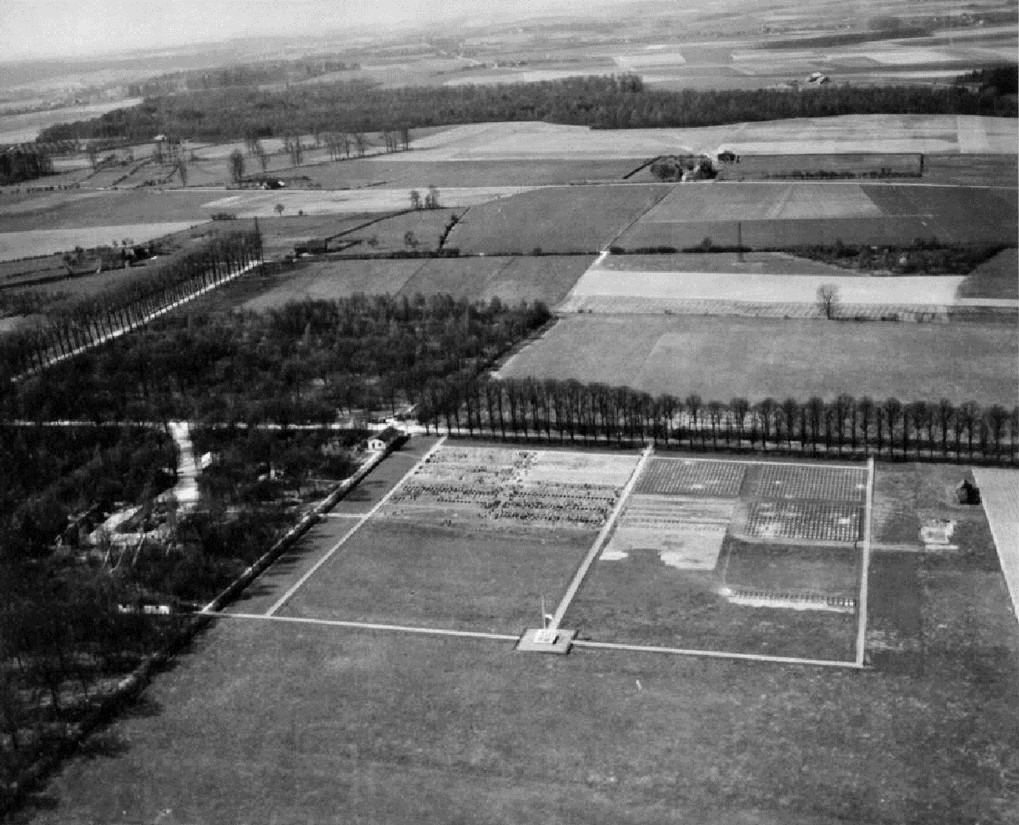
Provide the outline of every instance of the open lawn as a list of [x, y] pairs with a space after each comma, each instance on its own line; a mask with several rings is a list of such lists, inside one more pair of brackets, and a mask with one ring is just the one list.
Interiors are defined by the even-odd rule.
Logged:
[[743, 245], [755, 249], [779, 249], [790, 246], [842, 242], [850, 244], [908, 244], [919, 238], [950, 242], [987, 242], [1016, 243], [1017, 206], [1014, 191], [997, 189], [849, 183], [735, 183], [731, 182], [675, 186], [672, 193], [619, 237], [615, 244], [629, 251], [666, 246], [680, 250], [705, 243], [707, 238], [715, 246], [736, 246], [741, 235]]
[[495, 296], [508, 303], [540, 300], [551, 306], [561, 300], [593, 260], [588, 256], [548, 256], [544, 257], [500, 257], [374, 260], [323, 260], [301, 263], [294, 273], [265, 278], [257, 285], [238, 282], [223, 289], [223, 296], [237, 294], [237, 302], [252, 310], [273, 307], [307, 296], [331, 300], [356, 293], [417, 295], [450, 294], [475, 300], [490, 300]]
[[[576, 646], [568, 657], [516, 653], [513, 638], [439, 637], [284, 618], [222, 618], [150, 685], [142, 700], [66, 762], [28, 803], [23, 822], [124, 825], [155, 820], [233, 825], [249, 822], [301, 823], [336, 818], [359, 823], [698, 822], [707, 825], [833, 825], [843, 823], [951, 825], [1008, 821], [1014, 811], [1016, 759], [1019, 636], [985, 528], [960, 535], [960, 552], [876, 554], [872, 566], [870, 657], [874, 667], [861, 671], [705, 659]], [[422, 552], [412, 552], [413, 535], [386, 527], [328, 561], [293, 600], [333, 614], [355, 607], [365, 615], [450, 621], [473, 607], [520, 610], [515, 621], [533, 625], [538, 613], [525, 582], [533, 571], [512, 564], [530, 551], [538, 574], [566, 554], [449, 528], [427, 528]], [[595, 563], [616, 569], [598, 603], [593, 579], [581, 589], [578, 603], [635, 615], [619, 595], [630, 592], [640, 614], [669, 617], [694, 580], [650, 557]], [[822, 549], [726, 547], [732, 580], [780, 584], [793, 574], [811, 589], [843, 591]], [[737, 632], [787, 645], [785, 627], [821, 642], [842, 640], [843, 614], [733, 605], [723, 618]], [[945, 480], [961, 468], [918, 466], [909, 507], [951, 511]], [[267, 579], [265, 599], [278, 595], [308, 568], [297, 563]], [[444, 573], [455, 553], [470, 561], [458, 579]], [[445, 602], [430, 591], [435, 584], [463, 598]], [[659, 625], [636, 628], [646, 639]]]
[[515, 635], [539, 623], [542, 595], [553, 606], [562, 596], [571, 577], [594, 538], [594, 531], [487, 529], [476, 530], [455, 524], [444, 527], [378, 517], [357, 533], [282, 609], [279, 615], [306, 618], [392, 623]]
[[683, 398], [691, 393], [722, 401], [738, 396], [752, 399], [820, 396], [831, 399], [843, 392], [859, 397], [937, 400], [945, 396], [958, 403], [968, 399], [1012, 407], [1017, 401], [1014, 382], [1002, 379], [1013, 374], [1018, 352], [1014, 328], [1007, 325], [870, 323], [714, 317], [643, 317], [636, 324], [633, 317], [570, 316], [560, 320], [550, 331], [512, 358], [500, 372], [507, 377], [569, 378], [612, 385], [628, 385], [654, 394], [669, 393]]
[[573, 254], [596, 253], [606, 247], [629, 225], [650, 209], [672, 190], [668, 185], [618, 185], [613, 186], [557, 187], [532, 191], [512, 198], [492, 202], [471, 209], [450, 235], [448, 244], [468, 254], [526, 254], [538, 249], [547, 252]]

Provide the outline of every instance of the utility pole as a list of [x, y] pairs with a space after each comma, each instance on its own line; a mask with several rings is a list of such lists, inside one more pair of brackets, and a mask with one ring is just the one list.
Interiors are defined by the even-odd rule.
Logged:
[[744, 259], [742, 233], [741, 221], [737, 221], [737, 251], [738, 261], [742, 263]]

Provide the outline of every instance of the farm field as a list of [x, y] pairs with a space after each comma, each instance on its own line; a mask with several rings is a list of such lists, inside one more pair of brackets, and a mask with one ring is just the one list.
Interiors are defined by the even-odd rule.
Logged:
[[1011, 408], [1017, 402], [1014, 385], [1001, 377], [1013, 374], [1018, 351], [1014, 328], [1009, 325], [859, 323], [810, 320], [719, 317], [643, 317], [637, 325], [632, 317], [579, 315], [562, 318], [549, 332], [514, 356], [499, 373], [504, 376], [567, 379], [631, 386], [654, 395], [669, 393], [682, 398], [694, 392], [706, 399], [727, 400], [736, 396], [752, 399], [819, 396], [830, 399], [841, 393], [878, 398], [893, 396], [905, 400], [972, 399], [982, 404], [999, 403]]
[[832, 175], [854, 176], [862, 178], [882, 176], [913, 177], [919, 178], [921, 174], [920, 153], [912, 154], [846, 153], [835, 155], [804, 154], [800, 155], [744, 155], [739, 157], [739, 162], [723, 164], [719, 171], [719, 180], [759, 180], [773, 178]]
[[957, 293], [958, 299], [979, 299], [983, 298], [1019, 300], [1019, 280], [1015, 277], [1019, 269], [1019, 258], [1016, 248], [1004, 250], [994, 257], [975, 268], [959, 286]]
[[1019, 138], [1015, 119], [940, 115], [854, 115], [825, 118], [801, 119], [683, 129], [594, 130], [586, 127], [531, 122], [461, 125], [415, 142], [415, 161], [609, 158], [651, 157], [685, 151], [710, 153], [725, 147], [739, 154], [781, 154], [862, 152], [887, 153], [907, 152], [1016, 155]]
[[364, 213], [360, 214], [338, 216], [332, 215], [300, 216], [296, 215], [274, 216], [259, 219], [259, 227], [262, 233], [264, 254], [266, 258], [277, 258], [289, 254], [293, 254], [295, 245], [313, 239], [326, 239], [357, 228], [364, 224], [379, 220], [379, 213]]
[[[410, 208], [409, 188], [393, 189], [371, 188], [362, 190], [310, 191], [250, 191], [218, 197], [203, 204], [203, 208], [234, 212], [241, 218], [261, 217], [274, 214], [277, 203], [283, 205], [285, 214], [298, 214], [319, 215], [369, 212], [392, 212]], [[440, 202], [443, 207], [456, 208], [473, 206], [519, 194], [533, 187], [511, 186], [481, 186], [477, 187], [448, 187], [440, 190]]]
[[493, 257], [481, 258], [362, 260], [356, 259], [303, 262], [294, 274], [274, 277], [263, 282], [257, 295], [252, 296], [240, 281], [223, 289], [223, 297], [236, 293], [247, 309], [277, 307], [306, 296], [330, 300], [356, 293], [416, 295], [447, 294], [468, 299], [490, 301], [494, 296], [507, 303], [540, 300], [551, 306], [562, 299], [591, 262], [591, 256]]
[[90, 248], [101, 245], [107, 245], [128, 237], [138, 243], [187, 229], [202, 222], [197, 220], [192, 222], [171, 222], [97, 226], [92, 228], [22, 230], [15, 232], [0, 232], [0, 260], [11, 261], [30, 256], [57, 253], [72, 250], [76, 247]]
[[357, 188], [375, 185], [424, 189], [431, 184], [437, 186], [550, 185], [619, 180], [647, 161], [641, 157], [602, 160], [598, 159], [583, 160], [557, 159], [516, 161], [512, 160], [442, 161], [407, 159], [409, 155], [401, 153], [360, 160], [352, 159], [301, 170], [325, 189]]
[[527, 254], [538, 248], [546, 252], [570, 254], [596, 253], [611, 243], [616, 236], [669, 193], [668, 185], [619, 185], [612, 186], [558, 187], [536, 190], [507, 200], [491, 202], [471, 209], [449, 236], [448, 243], [467, 254]]
[[[832, 825], [836, 822], [937, 823], [1006, 818], [1012, 807], [1007, 779], [1016, 764], [1009, 743], [1016, 724], [1013, 698], [1019, 643], [1005, 587], [979, 507], [965, 515], [983, 529], [963, 534], [958, 552], [874, 554], [868, 651], [874, 667], [861, 671], [707, 659], [578, 646], [566, 657], [515, 653], [513, 636], [489, 638], [427, 636], [328, 624], [330, 619], [224, 617], [206, 632], [149, 686], [141, 702], [95, 737], [92, 750], [69, 759], [30, 802], [31, 821], [42, 825], [99, 821], [116, 825], [152, 820], [164, 812], [187, 822], [315, 821], [340, 808], [354, 822], [528, 821], [629, 823], [698, 821], [710, 825]], [[386, 527], [327, 563], [294, 596], [316, 595], [315, 610], [338, 612], [354, 581], [334, 576], [356, 551], [380, 574], [350, 596], [376, 615], [395, 613], [401, 622], [436, 611], [444, 600], [413, 590], [389, 555], [401, 555], [429, 583], [440, 581], [436, 558], [448, 567], [450, 550], [482, 558], [487, 548], [509, 558], [492, 566], [508, 590], [527, 600], [520, 569], [507, 564], [517, 550], [459, 528], [426, 527], [423, 553], [408, 553], [411, 537]], [[816, 547], [729, 543], [727, 576], [735, 583], [787, 584], [791, 574], [805, 590], [843, 593], [859, 573]], [[645, 488], [680, 501], [705, 480], [718, 479], [698, 502], [741, 490], [758, 496], [763, 486], [732, 475], [730, 462], [711, 461], [705, 472], [688, 476], [657, 469]], [[891, 471], [913, 474], [902, 509], [914, 514], [920, 506], [955, 519], [951, 484], [960, 467], [897, 464]], [[816, 619], [845, 620], [845, 614], [732, 606], [757, 618], [739, 631], [786, 643], [773, 614], [796, 614], [793, 630], [838, 642], [840, 634]], [[512, 600], [475, 568], [463, 569], [463, 601], [448, 601], [445, 618], [493, 591], [501, 608]], [[654, 573], [650, 586], [663, 593], [677, 580], [651, 553], [594, 565]], [[621, 598], [640, 576], [617, 572], [609, 582], [618, 619], [633, 615], [634, 605]], [[309, 568], [285, 565], [260, 596], [269, 603]], [[596, 568], [574, 604], [593, 611]], [[830, 465], [812, 465], [829, 476], [828, 496], [847, 489]], [[308, 561], [327, 549], [330, 537], [305, 550]], [[525, 603], [519, 619], [532, 625], [538, 610]], [[671, 597], [656, 599], [664, 616], [677, 600]], [[431, 537], [447, 533], [448, 552]]]
[[1016, 243], [1017, 212], [1014, 191], [992, 189], [844, 183], [735, 183], [731, 182], [678, 187], [616, 240], [615, 244], [629, 251], [666, 246], [680, 250], [701, 245], [707, 238], [715, 245], [736, 245], [741, 231], [743, 245], [756, 249], [780, 248], [785, 246], [835, 243], [838, 239], [847, 244], [908, 244], [919, 238], [951, 242]]
[[600, 259], [589, 271], [596, 272], [604, 271], [658, 273], [703, 273], [707, 272], [728, 273], [793, 275], [807, 275], [828, 274], [844, 276], [853, 273], [843, 268], [781, 252], [746, 252], [741, 256], [734, 252], [714, 252], [710, 253], [610, 254]]
[[824, 313], [817, 305], [817, 290], [825, 284], [838, 289], [838, 316], [853, 319], [857, 314], [890, 316], [895, 311], [945, 310], [957, 303], [956, 294], [968, 276], [896, 276], [866, 277], [843, 270], [835, 275], [822, 264], [817, 274], [761, 274], [750, 272], [651, 271], [592, 268], [585, 272], [558, 309], [562, 312], [629, 313], [640, 314], [666, 313], [725, 314], [766, 314], [769, 306], [780, 314], [824, 318]]

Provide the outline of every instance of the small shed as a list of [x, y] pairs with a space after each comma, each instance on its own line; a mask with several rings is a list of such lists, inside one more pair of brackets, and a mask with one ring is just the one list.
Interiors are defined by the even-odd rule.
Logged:
[[368, 449], [374, 451], [381, 451], [386, 450], [402, 437], [403, 433], [399, 430], [393, 427], [388, 427], [374, 435], [368, 440]]

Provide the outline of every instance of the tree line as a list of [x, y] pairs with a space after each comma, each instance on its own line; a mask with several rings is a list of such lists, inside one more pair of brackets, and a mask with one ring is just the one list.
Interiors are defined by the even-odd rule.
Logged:
[[666, 394], [656, 397], [630, 388], [556, 380], [518, 379], [496, 380], [481, 374], [469, 377], [453, 376], [430, 386], [417, 412], [421, 423], [450, 433], [500, 438], [506, 440], [532, 439], [573, 443], [628, 444], [652, 442], [664, 448], [819, 456], [873, 457], [889, 460], [975, 461], [1007, 465], [1019, 463], [1019, 406], [1009, 409], [997, 404], [982, 406], [972, 401], [904, 401], [894, 397], [879, 399], [842, 394], [834, 399], [767, 398], [755, 403], [737, 397], [726, 402], [705, 400], [695, 393], [682, 398]]
[[603, 128], [697, 127], [741, 122], [854, 114], [948, 114], [1018, 116], [1015, 97], [970, 89], [964, 85], [864, 87], [830, 85], [808, 90], [651, 90], [635, 74], [611, 77], [581, 77], [531, 83], [388, 88], [363, 80], [308, 85], [282, 90], [236, 89], [181, 93], [150, 98], [135, 107], [115, 110], [92, 120], [53, 125], [39, 135], [40, 142], [67, 140], [148, 140], [154, 134], [214, 141], [274, 137], [295, 133], [363, 133], [462, 123], [538, 120]]
[[245, 267], [261, 260], [261, 239], [257, 229], [215, 236], [197, 248], [184, 253], [146, 276], [49, 310], [45, 323], [12, 332], [0, 339], [0, 377], [10, 379], [44, 368], [54, 361], [93, 345], [120, 331], [134, 328], [156, 313], [218, 283]]
[[38, 178], [53, 173], [53, 163], [47, 151], [41, 147], [25, 146], [20, 145], [0, 151], [0, 185], [8, 185]]

